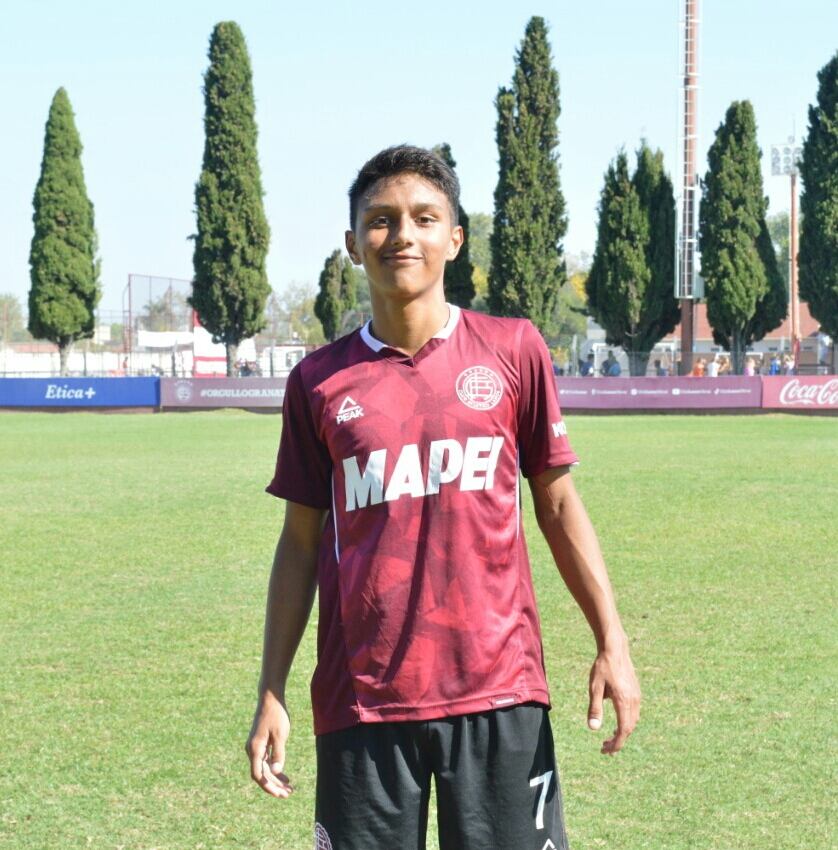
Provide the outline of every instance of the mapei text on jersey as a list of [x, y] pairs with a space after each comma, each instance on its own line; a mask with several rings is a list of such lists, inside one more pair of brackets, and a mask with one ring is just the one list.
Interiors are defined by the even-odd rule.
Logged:
[[501, 436], [468, 437], [464, 445], [454, 439], [432, 440], [427, 449], [427, 475], [423, 474], [423, 466], [418, 444], [406, 444], [401, 450], [385, 487], [386, 448], [370, 452], [362, 474], [357, 456], [342, 460], [345, 479], [346, 511], [396, 500], [402, 496], [421, 497], [438, 494], [442, 485], [455, 483], [459, 478], [459, 491], [493, 489], [494, 476], [503, 441]]

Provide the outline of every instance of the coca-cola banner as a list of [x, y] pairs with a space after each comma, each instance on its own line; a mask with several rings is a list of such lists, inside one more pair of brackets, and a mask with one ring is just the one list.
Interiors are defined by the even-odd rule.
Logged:
[[731, 376], [715, 378], [699, 377], [670, 377], [556, 378], [560, 403], [563, 409], [632, 409], [636, 410], [760, 408], [762, 399], [762, 386], [760, 377]]
[[270, 378], [251, 377], [247, 378], [201, 378], [197, 379], [175, 378], [160, 378], [160, 403], [162, 408], [218, 408], [222, 407], [245, 408], [281, 408], [285, 391], [286, 378]]
[[838, 377], [834, 376], [768, 376], [763, 378], [763, 407], [775, 409], [792, 409], [813, 411], [822, 410], [838, 410]]

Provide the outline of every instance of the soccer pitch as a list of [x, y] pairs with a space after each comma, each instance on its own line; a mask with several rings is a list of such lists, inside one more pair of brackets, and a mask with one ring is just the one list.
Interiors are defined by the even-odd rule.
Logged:
[[[312, 846], [314, 754], [307, 686], [314, 663], [314, 619], [300, 650], [289, 696], [293, 727], [286, 768], [299, 789], [289, 802], [270, 798], [251, 781], [244, 747], [255, 705], [268, 577], [283, 504], [262, 491], [272, 475], [281, 417], [223, 410], [215, 413], [135, 415], [0, 413], [0, 729], [0, 848], [123, 848], [129, 850], [237, 847], [306, 850]], [[604, 549], [644, 694], [640, 724], [622, 753], [610, 759], [598, 754], [603, 734], [586, 730], [587, 677], [594, 650], [588, 627], [563, 585], [539, 536], [525, 487], [525, 520], [542, 620], [567, 826], [573, 850], [596, 848], [815, 850], [834, 846], [835, 802], [836, 567], [838, 560], [838, 419], [788, 416], [678, 416], [590, 417], [568, 415], [569, 439], [583, 462], [573, 474]]]

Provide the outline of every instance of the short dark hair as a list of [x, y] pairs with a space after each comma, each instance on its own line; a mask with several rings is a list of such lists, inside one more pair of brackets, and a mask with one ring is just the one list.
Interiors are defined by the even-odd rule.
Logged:
[[350, 228], [354, 229], [360, 199], [367, 189], [380, 180], [405, 173], [413, 173], [425, 179], [445, 194], [449, 203], [453, 224], [458, 225], [459, 192], [460, 188], [457, 176], [444, 160], [428, 149], [403, 144], [384, 149], [367, 161], [359, 171], [349, 190], [350, 212]]

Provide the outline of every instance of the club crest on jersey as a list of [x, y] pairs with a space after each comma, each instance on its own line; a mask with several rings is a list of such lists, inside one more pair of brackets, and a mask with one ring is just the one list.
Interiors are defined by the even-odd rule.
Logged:
[[329, 836], [325, 828], [318, 822], [316, 822], [314, 835], [315, 839], [314, 850], [333, 850], [333, 846]]
[[458, 377], [455, 386], [458, 397], [465, 405], [475, 410], [486, 411], [495, 407], [501, 399], [503, 392], [503, 385], [499, 377], [493, 370], [483, 366], [473, 366], [462, 371]]
[[336, 418], [337, 425], [338, 424], [363, 416], [363, 408], [359, 405], [350, 397], [346, 396], [339, 409]]

